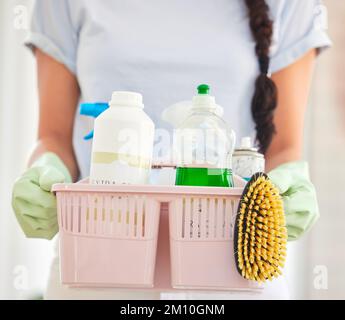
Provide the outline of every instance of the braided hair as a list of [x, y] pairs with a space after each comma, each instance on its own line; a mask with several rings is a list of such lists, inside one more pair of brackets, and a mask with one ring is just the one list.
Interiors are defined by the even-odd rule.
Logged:
[[269, 52], [273, 34], [273, 23], [269, 16], [269, 7], [265, 0], [244, 0], [248, 9], [251, 33], [256, 43], [255, 50], [260, 69], [260, 73], [255, 82], [255, 91], [252, 100], [251, 110], [256, 130], [256, 142], [258, 143], [260, 152], [266, 153], [276, 131], [273, 121], [274, 110], [276, 109], [277, 103], [277, 88], [272, 79], [268, 76], [269, 64], [270, 60], [269, 56]]

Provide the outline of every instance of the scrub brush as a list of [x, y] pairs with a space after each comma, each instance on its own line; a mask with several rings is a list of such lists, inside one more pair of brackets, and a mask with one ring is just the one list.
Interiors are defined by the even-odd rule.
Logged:
[[235, 259], [238, 272], [246, 279], [261, 282], [272, 279], [279, 276], [284, 265], [286, 254], [287, 232], [285, 224], [285, 218], [282, 200], [278, 190], [265, 173], [256, 173], [246, 185], [239, 204], [235, 225], [234, 234], [234, 245]]

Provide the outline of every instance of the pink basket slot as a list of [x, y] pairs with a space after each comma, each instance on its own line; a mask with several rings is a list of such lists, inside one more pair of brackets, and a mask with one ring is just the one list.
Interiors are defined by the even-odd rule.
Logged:
[[61, 277], [62, 283], [68, 284], [128, 287], [152, 287], [153, 283], [159, 220], [160, 204], [153, 198], [143, 195], [130, 195], [103, 193], [85, 193], [65, 191], [66, 192], [57, 192], [58, 214], [60, 233]]
[[240, 197], [237, 195], [230, 195], [226, 197], [220, 197], [212, 196], [208, 197], [202, 196], [185, 196], [175, 200], [170, 203], [169, 217], [170, 227], [170, 239], [172, 282], [173, 288], [220, 290], [244, 290], [255, 289], [259, 287], [255, 282], [251, 282], [244, 279], [239, 275], [235, 267], [234, 253], [233, 248], [233, 232], [237, 209]]

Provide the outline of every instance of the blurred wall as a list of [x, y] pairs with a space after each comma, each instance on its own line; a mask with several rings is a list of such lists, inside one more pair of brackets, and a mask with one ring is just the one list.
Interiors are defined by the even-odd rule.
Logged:
[[[305, 279], [307, 286], [306, 297], [316, 299], [345, 299], [345, 278], [344, 274], [345, 266], [345, 208], [343, 204], [345, 193], [344, 181], [345, 177], [345, 63], [345, 30], [344, 26], [345, 10], [345, 1], [331, 0], [324, 1], [328, 8], [329, 14], [329, 33], [335, 46], [320, 57], [316, 71], [311, 97], [306, 140], [306, 154], [310, 161], [312, 177], [318, 192], [321, 218], [309, 236], [306, 242], [307, 246], [304, 254], [307, 259], [306, 266], [307, 273]], [[320, 285], [320, 276], [326, 272], [328, 276], [328, 285]]]
[[32, 1], [24, 0], [1, 0], [0, 5], [0, 41], [1, 45], [0, 56], [0, 198], [0, 299], [26, 299], [40, 294], [44, 287], [48, 273], [48, 268], [50, 253], [50, 243], [42, 240], [27, 240], [18, 226], [11, 208], [11, 189], [14, 181], [18, 174], [24, 170], [27, 157], [36, 137], [37, 119], [37, 100], [34, 58], [22, 44], [27, 32], [29, 11]]

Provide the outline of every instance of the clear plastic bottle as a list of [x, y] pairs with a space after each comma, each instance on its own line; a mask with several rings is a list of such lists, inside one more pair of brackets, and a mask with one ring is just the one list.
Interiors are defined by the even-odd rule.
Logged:
[[232, 166], [232, 154], [234, 150], [235, 142], [235, 133], [222, 118], [216, 114], [219, 107], [216, 103], [214, 97], [209, 95], [209, 85], [200, 85], [198, 88], [198, 95], [193, 98], [193, 106], [187, 119], [182, 122], [176, 130], [174, 137], [174, 152], [176, 156], [177, 169], [176, 172], [176, 185], [202, 186], [233, 187]]

